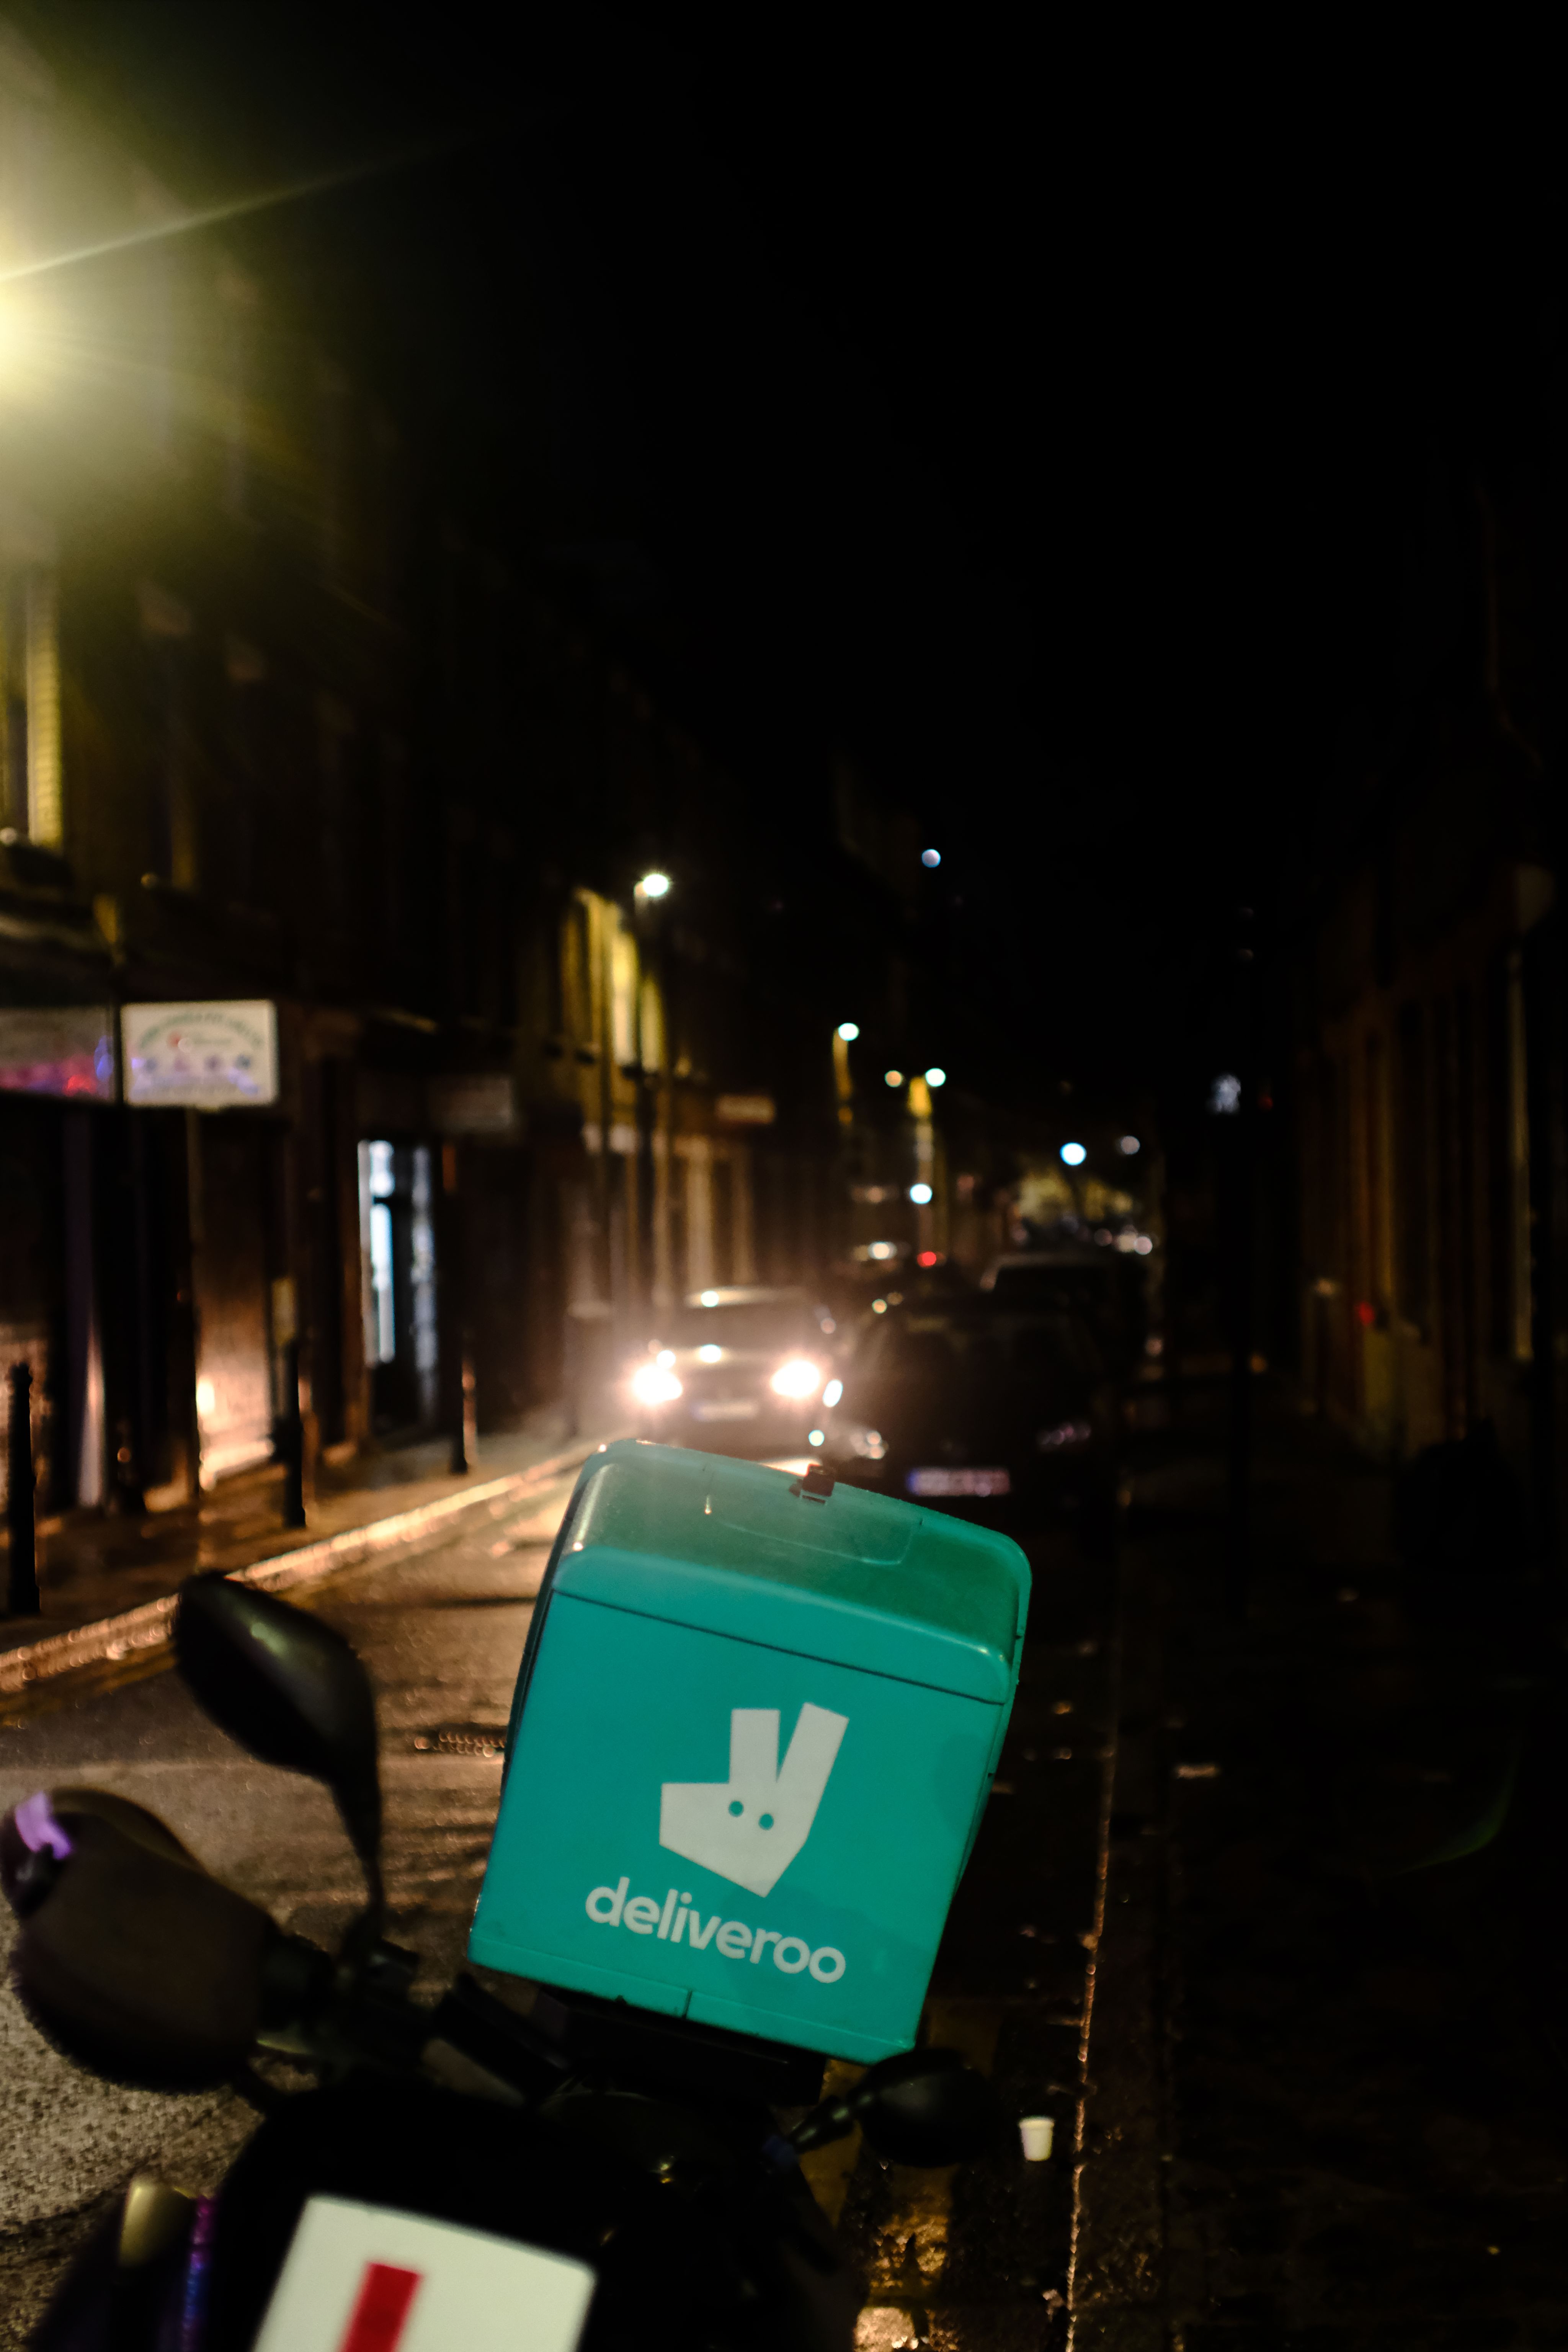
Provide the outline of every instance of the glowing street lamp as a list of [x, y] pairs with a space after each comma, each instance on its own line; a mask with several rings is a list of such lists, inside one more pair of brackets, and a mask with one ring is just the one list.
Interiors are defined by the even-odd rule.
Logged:
[[658, 900], [668, 895], [671, 887], [670, 878], [666, 873], [655, 870], [644, 875], [636, 886], [637, 896], [647, 900]]
[[924, 1076], [927, 1087], [933, 1089], [939, 1088], [946, 1083], [946, 1071], [938, 1066], [925, 1070]]
[[1081, 1142], [1068, 1141], [1060, 1146], [1059, 1157], [1066, 1165], [1076, 1168], [1087, 1160], [1087, 1149]]
[[847, 1129], [853, 1126], [854, 1088], [849, 1059], [849, 1045], [859, 1036], [858, 1025], [851, 1020], [838, 1024], [834, 1034], [832, 1049], [835, 1071], [838, 1124]]

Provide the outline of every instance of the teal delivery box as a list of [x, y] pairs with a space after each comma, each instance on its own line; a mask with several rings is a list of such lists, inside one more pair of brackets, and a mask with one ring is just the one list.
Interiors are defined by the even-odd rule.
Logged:
[[842, 1485], [816, 1496], [806, 1481], [760, 1465], [626, 1440], [600, 1451], [584, 1469], [548, 1567], [517, 1688], [500, 1814], [468, 1949], [483, 1966], [837, 2056], [868, 2062], [910, 2047], [946, 1915], [982, 1817], [1016, 1687], [1029, 1579], [1023, 1552], [1001, 1535]]

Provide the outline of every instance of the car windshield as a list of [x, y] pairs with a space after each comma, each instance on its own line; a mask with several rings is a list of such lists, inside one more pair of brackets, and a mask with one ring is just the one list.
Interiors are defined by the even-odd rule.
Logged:
[[1065, 1312], [1012, 1312], [1000, 1307], [982, 1312], [907, 1313], [870, 1331], [855, 1360], [851, 1379], [857, 1400], [870, 1394], [889, 1401], [960, 1387], [972, 1395], [983, 1390], [1028, 1395], [1043, 1389], [1089, 1385], [1096, 1372], [1092, 1345], [1079, 1320]]
[[1063, 1307], [1070, 1303], [1090, 1309], [1113, 1298], [1114, 1265], [1099, 1262], [1067, 1263], [1048, 1260], [1034, 1264], [1002, 1264], [994, 1272], [990, 1295], [998, 1302], [1012, 1307]]
[[676, 1311], [668, 1330], [671, 1344], [679, 1348], [693, 1348], [710, 1343], [731, 1349], [748, 1351], [770, 1351], [822, 1347], [823, 1335], [817, 1321], [803, 1300], [767, 1302], [721, 1303], [710, 1307], [685, 1307]]

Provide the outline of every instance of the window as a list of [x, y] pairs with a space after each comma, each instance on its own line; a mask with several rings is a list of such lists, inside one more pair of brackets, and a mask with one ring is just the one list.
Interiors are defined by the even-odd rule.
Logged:
[[640, 995], [639, 1051], [642, 1066], [647, 1073], [662, 1072], [664, 1058], [662, 1002], [656, 982], [650, 975], [643, 980]]
[[340, 931], [349, 925], [353, 912], [350, 871], [354, 825], [354, 767], [357, 752], [353, 713], [335, 697], [323, 691], [317, 698], [321, 831], [319, 835], [322, 899], [329, 921]]
[[192, 621], [188, 608], [154, 583], [143, 582], [138, 598], [145, 655], [151, 762], [149, 825], [150, 871], [180, 888], [195, 890], [198, 880], [198, 842], [193, 751], [187, 712], [187, 666]]
[[345, 374], [329, 362], [321, 367], [318, 383], [321, 551], [323, 575], [330, 586], [346, 586], [351, 558], [351, 390]]
[[63, 849], [64, 833], [60, 750], [57, 583], [51, 565], [0, 563], [0, 814], [10, 833], [52, 849]]
[[224, 650], [227, 686], [226, 749], [228, 765], [219, 803], [225, 828], [224, 858], [227, 886], [234, 902], [246, 907], [257, 902], [259, 845], [266, 776], [266, 691], [269, 666], [260, 649], [231, 634]]
[[591, 893], [578, 893], [568, 913], [565, 939], [566, 970], [565, 1005], [568, 1033], [580, 1049], [591, 1048], [596, 1041]]
[[370, 1277], [367, 1288], [365, 1318], [365, 1357], [371, 1366], [393, 1362], [396, 1353], [392, 1198], [396, 1189], [391, 1143], [375, 1139], [362, 1146], [365, 1184], [365, 1207]]
[[395, 961], [405, 950], [405, 921], [409, 879], [407, 871], [409, 787], [407, 749], [400, 736], [387, 730], [381, 735], [379, 746], [380, 888], [381, 940], [387, 959]]
[[432, 1153], [427, 1145], [409, 1146], [383, 1139], [362, 1140], [358, 1147], [364, 1358], [377, 1387], [376, 1420], [383, 1427], [428, 1425], [437, 1412], [438, 1354]]
[[1387, 1152], [1387, 1079], [1385, 1043], [1382, 1035], [1372, 1032], [1365, 1040], [1365, 1178], [1367, 1218], [1366, 1285], [1368, 1299], [1380, 1309], [1386, 1309], [1392, 1288], [1389, 1253], [1389, 1213]]
[[636, 1015], [637, 978], [637, 957], [635, 940], [621, 928], [617, 918], [611, 918], [615, 922], [611, 943], [612, 1020], [612, 1049], [615, 1062], [623, 1068], [634, 1067], [638, 1060]]
[[258, 296], [252, 283], [226, 265], [218, 279], [221, 347], [221, 497], [226, 509], [236, 518], [246, 518], [250, 505], [250, 405]]
[[1395, 1262], [1397, 1306], [1405, 1321], [1424, 1330], [1429, 1315], [1430, 1179], [1425, 1024], [1421, 1006], [1406, 1005], [1400, 1013], [1397, 1029], [1394, 1101]]

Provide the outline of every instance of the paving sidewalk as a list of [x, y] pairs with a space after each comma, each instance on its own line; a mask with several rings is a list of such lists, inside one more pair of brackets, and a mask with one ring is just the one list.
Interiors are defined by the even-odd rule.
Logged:
[[170, 1597], [191, 1573], [205, 1569], [252, 1572], [254, 1580], [280, 1587], [309, 1572], [346, 1565], [387, 1541], [411, 1546], [435, 1538], [470, 1505], [480, 1508], [584, 1460], [600, 1437], [573, 1437], [559, 1409], [534, 1415], [521, 1432], [481, 1439], [469, 1472], [452, 1475], [447, 1438], [362, 1457], [341, 1468], [323, 1468], [302, 1529], [282, 1522], [282, 1470], [271, 1467], [226, 1481], [197, 1507], [133, 1518], [84, 1515], [47, 1524], [39, 1537], [40, 1612], [35, 1616], [0, 1616], [0, 1699], [47, 1679], [163, 1643]]
[[[1541, 1979], [1542, 1953], [1560, 1953], [1566, 1906], [1540, 1909], [1560, 1878], [1564, 1787], [1561, 1657], [1548, 1595], [1500, 1562], [1447, 1589], [1406, 1569], [1392, 1548], [1391, 1481], [1279, 1395], [1264, 1404], [1257, 1454], [1255, 1574], [1247, 1622], [1233, 1622], [1223, 1602], [1224, 1478], [1221, 1399], [1198, 1396], [1181, 1424], [1139, 1438], [1122, 1580], [1120, 1722], [1101, 1939], [1095, 1971], [1072, 2293], [1074, 2352], [1490, 2352], [1489, 2347], [1568, 2346], [1568, 2074], [1553, 2048], [1557, 1983]], [[1521, 1757], [1517, 1788], [1499, 1834], [1489, 1835]]]

